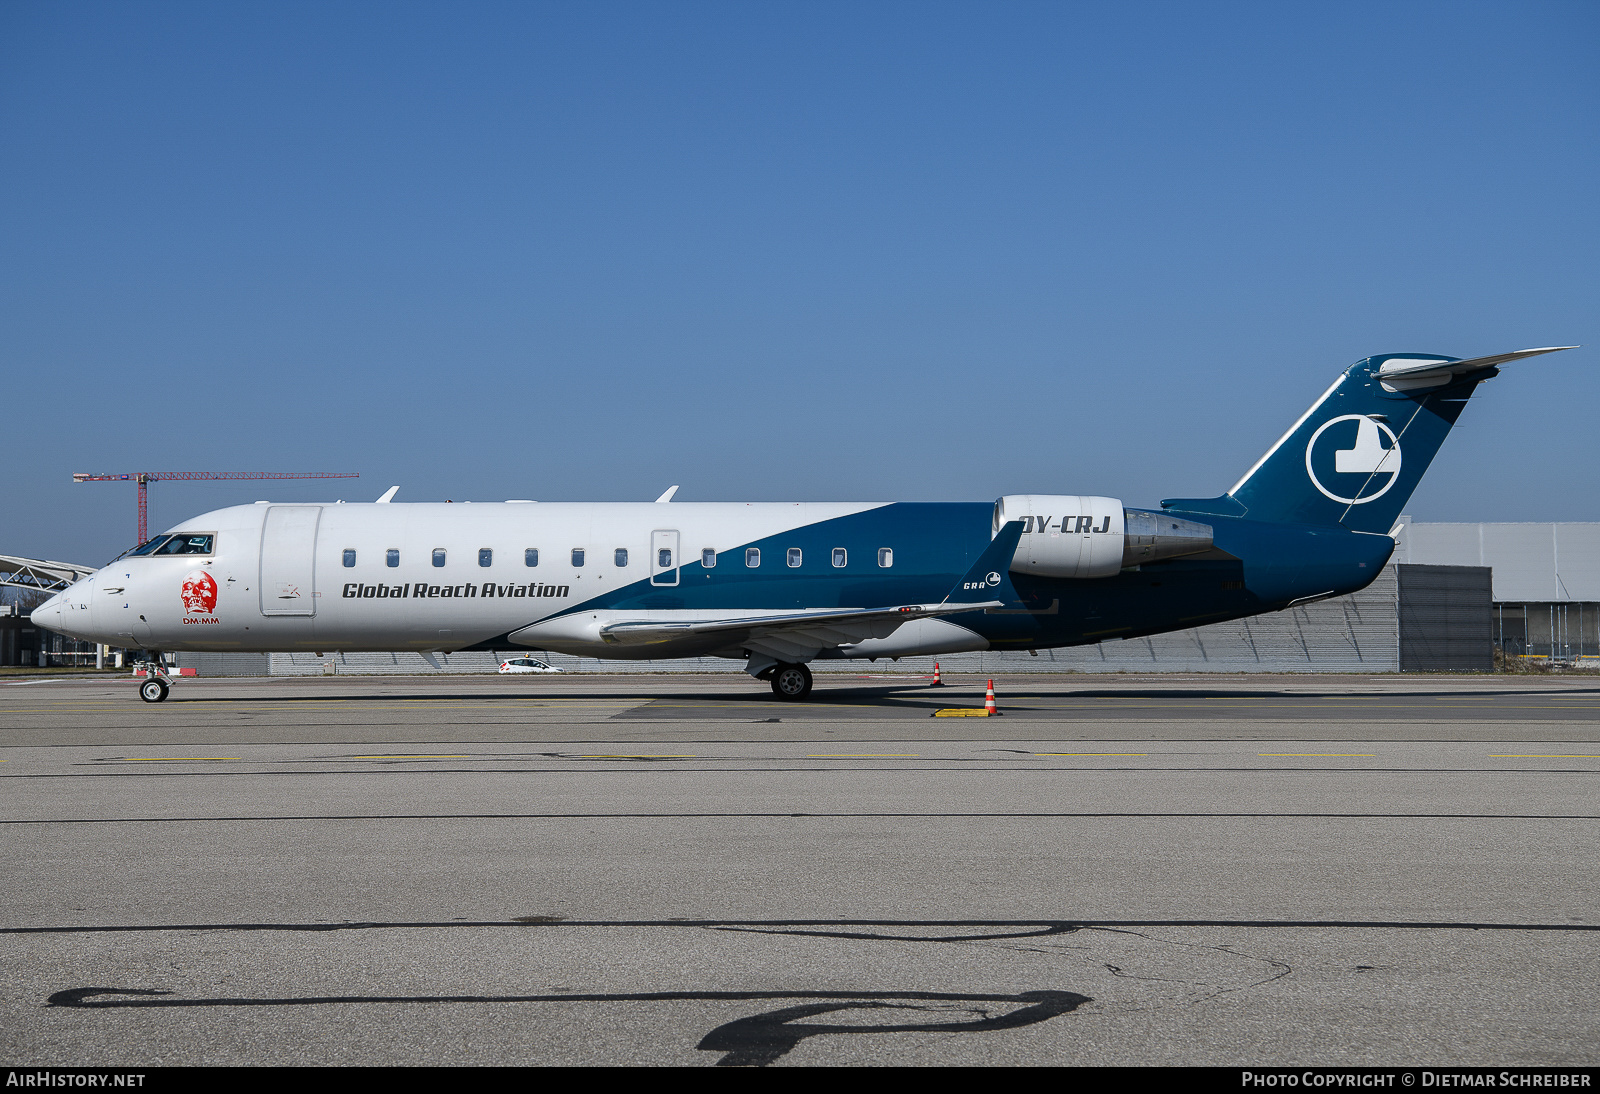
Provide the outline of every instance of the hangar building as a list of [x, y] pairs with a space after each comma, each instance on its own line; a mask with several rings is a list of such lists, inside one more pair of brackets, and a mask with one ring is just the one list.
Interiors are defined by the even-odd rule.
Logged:
[[1600, 523], [1412, 523], [1402, 516], [1394, 563], [1490, 567], [1493, 573], [1494, 644], [1506, 655], [1571, 660], [1600, 657]]

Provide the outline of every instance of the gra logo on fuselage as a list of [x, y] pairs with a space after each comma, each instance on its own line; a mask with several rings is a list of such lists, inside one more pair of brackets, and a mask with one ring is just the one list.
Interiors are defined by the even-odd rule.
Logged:
[[[1329, 419], [1313, 433], [1306, 447], [1306, 470], [1312, 484], [1320, 493], [1338, 503], [1354, 505], [1369, 503], [1384, 495], [1398, 479], [1402, 464], [1402, 453], [1397, 435], [1386, 423], [1365, 415], [1349, 414]], [[1356, 424], [1353, 433], [1348, 427], [1328, 432], [1330, 428], [1348, 422]], [[1343, 494], [1330, 489], [1324, 478], [1349, 493]], [[1333, 466], [1328, 464], [1330, 452]], [[1318, 465], [1323, 473], [1319, 478]]]

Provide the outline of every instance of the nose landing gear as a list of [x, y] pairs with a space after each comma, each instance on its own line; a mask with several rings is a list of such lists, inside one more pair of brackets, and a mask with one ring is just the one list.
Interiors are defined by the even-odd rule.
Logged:
[[146, 677], [139, 685], [139, 698], [148, 703], [158, 703], [167, 700], [170, 687], [163, 656], [157, 653], [154, 660], [139, 660], [134, 663], [135, 674], [143, 673]]

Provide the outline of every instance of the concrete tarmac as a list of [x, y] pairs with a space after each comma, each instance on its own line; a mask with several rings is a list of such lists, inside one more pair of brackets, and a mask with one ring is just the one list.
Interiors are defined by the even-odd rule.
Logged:
[[843, 1064], [1590, 1065], [1600, 1057], [1600, 845], [1600, 681], [1581, 677], [1031, 676], [996, 678], [1003, 718], [933, 718], [935, 709], [982, 706], [982, 682], [822, 675], [810, 702], [789, 705], [742, 676], [421, 677], [179, 681], [167, 704], [143, 705], [127, 678], [0, 682], [0, 974], [0, 1041], [7, 1064]]

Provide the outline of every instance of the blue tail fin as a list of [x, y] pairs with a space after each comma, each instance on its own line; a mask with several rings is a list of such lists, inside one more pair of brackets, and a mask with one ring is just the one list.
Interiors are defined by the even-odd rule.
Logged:
[[1498, 374], [1498, 366], [1512, 360], [1572, 347], [1553, 347], [1467, 360], [1424, 354], [1390, 354], [1367, 358], [1352, 365], [1227, 494], [1215, 499], [1169, 499], [1160, 504], [1173, 510], [1245, 516], [1253, 520], [1342, 526], [1354, 531], [1384, 533], [1390, 530], [1478, 384]]

